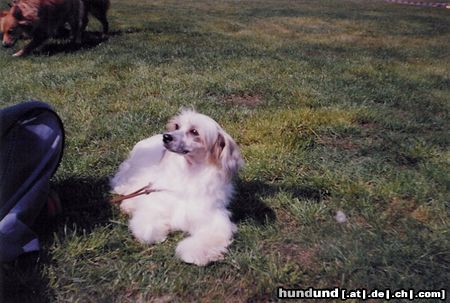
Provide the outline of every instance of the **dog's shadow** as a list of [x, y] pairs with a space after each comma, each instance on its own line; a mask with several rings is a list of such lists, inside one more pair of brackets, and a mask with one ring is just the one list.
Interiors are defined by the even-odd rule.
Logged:
[[232, 221], [237, 223], [249, 220], [261, 225], [273, 222], [276, 218], [275, 212], [262, 201], [261, 197], [264, 195], [273, 195], [277, 190], [276, 188], [259, 181], [245, 181], [239, 180], [236, 184], [236, 194], [229, 207], [232, 214]]
[[327, 189], [312, 185], [283, 185], [269, 184], [259, 181], [245, 181], [239, 180], [236, 185], [236, 195], [229, 207], [229, 209], [232, 213], [232, 221], [237, 223], [249, 220], [261, 225], [274, 222], [276, 219], [276, 215], [274, 210], [265, 204], [262, 200], [263, 197], [272, 197], [281, 191], [289, 193], [292, 197], [300, 199], [306, 199], [310, 201], [314, 201], [318, 203], [324, 199], [329, 195], [329, 191]]
[[92, 49], [96, 47], [102, 43], [108, 40], [108, 37], [118, 34], [115, 32], [109, 33], [109, 36], [104, 36], [101, 32], [95, 31], [88, 31], [84, 32], [82, 42], [79, 44], [74, 44], [69, 41], [70, 32], [66, 32], [65, 30], [61, 30], [55, 38], [50, 40], [42, 46], [33, 52], [34, 55], [43, 56], [41, 55], [52, 56], [61, 53], [72, 53], [77, 52], [81, 50], [87, 50]]
[[109, 203], [110, 198], [109, 189], [109, 179], [105, 177], [99, 179], [93, 178], [81, 178], [73, 177], [64, 180], [53, 182], [51, 187], [53, 191], [57, 193], [60, 201], [61, 209], [53, 218], [50, 219], [45, 209], [35, 224], [39, 234], [45, 237], [64, 227], [76, 227], [77, 230], [89, 231], [98, 226], [108, 224], [112, 216], [113, 210], [111, 203]]
[[121, 36], [125, 34], [130, 34], [143, 32], [162, 33], [164, 30], [157, 28], [153, 29], [153, 28], [148, 29], [132, 28], [121, 30], [117, 30], [109, 31], [107, 35], [105, 35], [99, 31], [84, 31], [82, 41], [80, 44], [73, 44], [70, 40], [70, 30], [67, 28], [60, 28], [55, 36], [44, 44], [44, 45], [33, 51], [33, 54], [39, 56], [51, 56], [62, 53], [74, 53], [79, 51], [92, 49], [98, 46], [102, 43], [108, 41], [110, 37]]

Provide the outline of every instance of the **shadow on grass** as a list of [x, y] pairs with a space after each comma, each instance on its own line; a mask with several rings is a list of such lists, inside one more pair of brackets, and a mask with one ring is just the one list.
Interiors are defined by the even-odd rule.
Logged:
[[[166, 33], [177, 34], [189, 32], [187, 29], [177, 26], [172, 26], [171, 24], [161, 23], [156, 23], [148, 27], [143, 28], [131, 27], [127, 29], [110, 31], [107, 37], [103, 36], [102, 32], [96, 31], [84, 31], [82, 42], [79, 46], [67, 41], [70, 37], [70, 32], [67, 28], [61, 29], [55, 38], [59, 40], [50, 43], [46, 43], [38, 50], [33, 53], [36, 55], [43, 55], [52, 56], [61, 53], [74, 53], [81, 50], [88, 50], [96, 47], [103, 42], [107, 41], [109, 37], [120, 36], [126, 34], [130, 34], [146, 32], [156, 34]], [[195, 33], [191, 33], [191, 35], [195, 35]]]
[[92, 178], [71, 178], [52, 184], [52, 188], [58, 193], [62, 206], [62, 212], [55, 217], [49, 217], [45, 208], [37, 219], [32, 229], [38, 234], [43, 249], [39, 252], [22, 255], [13, 262], [1, 264], [0, 283], [0, 302], [48, 302], [55, 301], [54, 294], [49, 285], [50, 281], [45, 272], [45, 265], [51, 263], [52, 258], [48, 248], [53, 244], [55, 234], [63, 233], [67, 225], [70, 229], [75, 226], [77, 231], [89, 231], [96, 227], [109, 223], [112, 213], [112, 208], [109, 202], [109, 190], [107, 178], [96, 179]]
[[276, 220], [275, 212], [262, 201], [260, 197], [263, 195], [273, 195], [277, 190], [272, 186], [260, 181], [244, 181], [240, 180], [236, 185], [236, 195], [229, 207], [232, 214], [232, 222], [240, 222], [249, 220], [261, 225], [270, 223]]
[[318, 188], [314, 186], [302, 185], [294, 185], [290, 186], [280, 185], [273, 185], [258, 181], [244, 181], [240, 180], [236, 185], [236, 191], [237, 193], [229, 208], [232, 213], [232, 221], [237, 222], [237, 223], [249, 220], [261, 225], [263, 225], [274, 222], [276, 219], [276, 215], [274, 211], [262, 201], [262, 197], [271, 197], [282, 191], [289, 193], [295, 198], [302, 199], [306, 199], [319, 202], [328, 196], [328, 191], [322, 188]]
[[44, 302], [51, 302], [54, 296], [51, 289], [48, 286], [50, 281], [43, 271], [43, 264], [49, 262], [48, 257], [43, 251], [38, 254], [36, 253], [22, 255], [13, 262], [1, 264], [0, 281], [0, 302], [5, 302], [14, 303], [33, 302], [37, 303]]
[[[82, 43], [79, 45], [75, 45], [72, 43], [67, 41], [56, 41], [49, 43], [45, 43], [39, 50], [34, 52], [35, 55], [41, 55], [52, 56], [61, 53], [73, 53], [82, 50], [87, 50], [95, 48], [103, 42], [109, 40], [103, 36], [101, 32], [86, 31], [83, 36]], [[68, 37], [65, 33], [61, 33], [63, 34], [58, 35], [57, 39], [67, 39]], [[115, 35], [115, 33], [110, 33], [109, 37]]]
[[58, 228], [60, 225], [69, 226], [76, 225], [78, 229], [89, 231], [97, 226], [109, 223], [112, 213], [112, 207], [109, 201], [109, 179], [106, 177], [98, 179], [94, 178], [71, 178], [55, 183], [52, 187], [58, 194], [60, 198], [62, 206], [62, 215], [56, 221]]

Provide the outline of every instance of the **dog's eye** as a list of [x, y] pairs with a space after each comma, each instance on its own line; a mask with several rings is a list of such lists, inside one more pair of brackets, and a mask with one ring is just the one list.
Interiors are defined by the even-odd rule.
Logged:
[[193, 134], [195, 136], [199, 136], [199, 134], [197, 130], [195, 129], [193, 129], [190, 131], [192, 135]]
[[177, 124], [175, 124], [175, 130], [178, 130], [179, 129], [179, 125]]

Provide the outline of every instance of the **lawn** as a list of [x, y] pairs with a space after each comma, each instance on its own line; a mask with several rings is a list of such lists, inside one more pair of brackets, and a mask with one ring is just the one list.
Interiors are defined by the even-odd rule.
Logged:
[[[101, 24], [91, 19], [88, 39], [80, 50], [69, 49], [67, 41], [51, 40], [38, 52], [26, 58], [12, 58], [13, 50], [0, 49], [0, 107], [31, 99], [47, 101], [58, 111], [66, 128], [66, 148], [62, 163], [52, 182], [64, 205], [64, 213], [55, 219], [39, 222], [44, 249], [37, 255], [26, 256], [12, 263], [2, 265], [3, 302], [188, 302], [192, 301], [261, 302], [276, 300], [277, 287], [305, 289], [314, 288], [441, 290], [447, 287], [450, 280], [450, 116], [450, 10], [400, 5], [373, 0], [260, 0], [238, 1], [113, 0], [109, 15], [111, 34], [106, 42], [95, 38]], [[174, 234], [164, 243], [153, 246], [138, 244], [128, 231], [126, 217], [109, 204], [108, 180], [137, 141], [163, 131], [166, 121], [184, 106], [193, 107], [217, 120], [239, 142], [246, 164], [237, 183], [237, 193], [231, 208], [239, 229], [225, 259], [205, 267], [188, 265], [175, 258], [174, 249], [182, 234]], [[344, 212], [346, 220], [340, 223], [335, 218], [337, 212]]]

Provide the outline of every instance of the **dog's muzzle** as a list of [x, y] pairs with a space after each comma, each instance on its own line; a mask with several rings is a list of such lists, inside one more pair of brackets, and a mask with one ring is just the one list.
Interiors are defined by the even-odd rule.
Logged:
[[14, 45], [16, 41], [17, 40], [12, 40], [8, 41], [2, 41], [2, 46], [5, 48], [9, 48], [13, 46], [14, 46]]
[[185, 149], [183, 143], [173, 135], [166, 133], [164, 134], [163, 135], [163, 141], [164, 145], [168, 150], [176, 153], [185, 155], [189, 153], [189, 150]]

